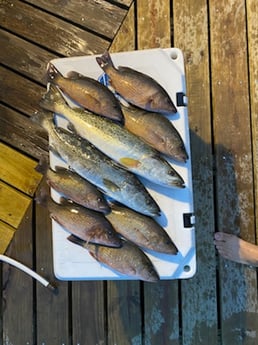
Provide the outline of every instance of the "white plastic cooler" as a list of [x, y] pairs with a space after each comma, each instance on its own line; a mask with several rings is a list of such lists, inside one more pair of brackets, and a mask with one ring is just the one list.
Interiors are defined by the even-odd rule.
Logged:
[[[186, 188], [182, 189], [170, 188], [164, 188], [142, 180], [152, 196], [158, 203], [162, 212], [161, 216], [156, 219], [168, 233], [176, 245], [179, 251], [177, 255], [168, 255], [144, 251], [150, 258], [162, 279], [176, 279], [191, 278], [196, 272], [196, 256], [193, 199], [191, 167], [191, 160], [185, 80], [184, 61], [182, 52], [176, 48], [154, 49], [110, 54], [115, 66], [121, 65], [128, 66], [151, 76], [164, 87], [172, 99], [179, 112], [170, 116], [171, 120], [183, 139], [189, 158], [186, 163], [179, 163], [169, 160], [172, 165], [184, 179]], [[128, 280], [133, 278], [119, 274], [99, 263], [88, 254], [87, 250], [67, 240], [69, 233], [54, 221], [52, 221], [54, 269], [56, 277], [61, 280]], [[104, 73], [96, 62], [96, 55], [79, 57], [55, 59], [50, 62], [64, 75], [72, 70], [99, 80]], [[50, 163], [52, 168], [60, 163], [50, 152]], [[53, 189], [51, 193], [53, 198], [58, 201], [58, 195]]]

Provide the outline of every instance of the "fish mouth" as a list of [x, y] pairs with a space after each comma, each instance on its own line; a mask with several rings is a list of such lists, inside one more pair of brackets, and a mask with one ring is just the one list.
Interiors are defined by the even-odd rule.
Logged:
[[105, 214], [105, 215], [109, 213], [111, 209], [110, 208], [108, 205], [98, 205], [97, 211], [99, 211], [104, 214]]
[[104, 243], [104, 244], [99, 243], [98, 245], [107, 246], [107, 247], [116, 248], [121, 248], [122, 246], [122, 242], [120, 241], [114, 241], [110, 242], [106, 243], [108, 244]]

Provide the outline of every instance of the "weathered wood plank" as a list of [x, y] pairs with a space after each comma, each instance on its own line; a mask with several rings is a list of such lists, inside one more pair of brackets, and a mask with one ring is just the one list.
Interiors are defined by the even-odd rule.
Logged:
[[[218, 230], [239, 234], [246, 240], [253, 242], [255, 237], [253, 188], [250, 113], [248, 87], [248, 82], [245, 1], [238, 0], [224, 1], [210, 3], [211, 60], [212, 84], [214, 137], [216, 160], [216, 187], [217, 209], [217, 224]], [[257, 334], [257, 274], [248, 267], [220, 259], [220, 280], [222, 343], [226, 345], [235, 344], [254, 344], [254, 334]]]
[[133, 2], [133, 0], [116, 0], [115, 3], [121, 4], [126, 6], [129, 7]]
[[104, 51], [109, 46], [109, 41], [102, 38], [64, 21], [34, 7], [16, 0], [6, 0], [0, 2], [0, 17], [1, 27], [17, 35], [35, 43], [35, 44], [43, 46], [55, 52], [65, 56], [85, 55], [96, 54]]
[[159, 283], [155, 284], [146, 283], [144, 287], [144, 344], [167, 345], [179, 345], [180, 343], [179, 309], [178, 282], [176, 281], [160, 281]]
[[[37, 328], [37, 344], [70, 344], [71, 334], [70, 329], [69, 286], [68, 282], [57, 281], [54, 275], [53, 268], [52, 230], [50, 217], [46, 208], [38, 204], [34, 204], [35, 210], [35, 229], [36, 233], [35, 246], [37, 255], [36, 256], [36, 270], [51, 282], [54, 282], [58, 289], [57, 293], [55, 294], [41, 285], [37, 283], [36, 296], [37, 312], [36, 316]], [[38, 189], [36, 196], [38, 197], [42, 189]], [[42, 183], [43, 188], [46, 188], [46, 184]]]
[[[109, 324], [109, 340], [113, 343], [131, 344], [135, 342], [138, 344], [179, 344], [178, 307], [178, 292], [177, 283], [173, 282], [163, 282], [153, 285], [143, 283], [144, 289], [144, 310], [140, 310], [140, 306], [135, 305], [136, 311], [139, 315], [139, 319], [130, 321], [131, 317], [132, 311], [127, 315], [128, 311], [124, 304], [123, 300], [119, 303], [115, 301], [120, 299], [120, 295], [128, 294], [126, 282], [108, 282], [108, 307], [112, 301], [118, 310], [114, 316], [113, 311], [108, 308], [109, 317], [111, 321]], [[131, 7], [127, 17], [124, 22], [110, 49], [112, 52], [119, 51], [129, 51], [135, 49], [136, 45], [134, 36], [138, 33], [138, 49], [142, 49], [158, 47], [166, 47], [170, 39], [170, 15], [166, 16], [169, 10], [169, 2], [163, 2], [161, 11], [157, 11], [160, 7], [160, 3], [149, 2], [142, 1], [137, 3], [137, 27], [134, 33], [134, 6]], [[126, 323], [132, 324], [132, 330], [135, 325], [135, 320], [140, 325], [140, 314], [144, 312], [144, 338], [142, 338], [140, 328], [133, 331], [124, 330]], [[137, 301], [140, 297], [140, 292], [136, 282], [131, 282], [137, 296]], [[145, 30], [148, 23], [152, 25], [153, 31]], [[161, 33], [165, 26], [168, 30]], [[164, 11], [166, 11], [165, 20], [163, 19]], [[159, 32], [160, 23], [163, 23]], [[116, 306], [121, 303], [121, 307]], [[158, 38], [162, 36], [163, 40]]]
[[[3, 305], [3, 344], [34, 344], [34, 334], [35, 328], [33, 304], [33, 281], [31, 277], [20, 270], [7, 264], [3, 264], [3, 275], [2, 296], [3, 298], [1, 302]], [[32, 206], [31, 204], [19, 228], [16, 232], [12, 242], [9, 247], [6, 254], [11, 257], [21, 262], [31, 268], [33, 267], [32, 234]]]
[[184, 345], [201, 344], [217, 344], [217, 306], [216, 283], [216, 258], [213, 244], [214, 222], [213, 187], [213, 169], [211, 127], [210, 94], [209, 53], [207, 42], [208, 36], [207, 2], [202, 0], [194, 1], [189, 0], [183, 1], [173, 1], [174, 45], [183, 51], [185, 60], [186, 80], [186, 85], [188, 100], [188, 111], [190, 130], [194, 200], [194, 207], [196, 218], [196, 241], [197, 273], [193, 278], [182, 282], [181, 294], [182, 304], [182, 336]]
[[57, 13], [70, 22], [77, 24], [87, 30], [91, 30], [112, 40], [127, 12], [127, 10], [109, 2], [101, 0], [97, 1], [93, 0], [84, 1], [70, 0], [65, 2], [62, 0], [51, 2], [47, 0], [29, 0], [28, 2], [50, 12], [54, 15]]
[[9, 244], [13, 237], [16, 230], [16, 229], [12, 227], [5, 223], [3, 223], [0, 219], [0, 239], [1, 237], [0, 246], [0, 254], [4, 254], [9, 245]]
[[147, 1], [137, 1], [137, 49], [156, 48], [162, 47], [163, 49], [171, 46], [170, 14], [170, 1], [162, 1], [151, 0]]
[[28, 118], [17, 112], [7, 107], [0, 104], [0, 136], [1, 140], [7, 144], [28, 155], [38, 160], [44, 156], [48, 153], [48, 138], [46, 132]]
[[0, 142], [0, 164], [1, 168], [0, 175], [0, 179], [32, 197], [41, 180], [42, 175], [35, 170], [37, 163], [33, 160], [11, 148], [5, 145]]
[[[256, 224], [258, 224], [258, 164], [258, 81], [258, 58], [257, 60], [258, 52], [258, 5], [257, 1], [253, 0], [247, 0], [246, 4], [247, 12], [247, 18], [248, 48], [249, 64], [250, 86], [249, 88], [251, 104], [251, 119], [252, 127], [253, 149], [254, 178], [255, 184], [255, 197], [256, 219]], [[258, 243], [258, 233], [256, 233], [256, 243]]]
[[[154, 285], [143, 283], [144, 289], [144, 310], [140, 310], [139, 315], [144, 312], [144, 338], [141, 338], [141, 329], [138, 335], [131, 334], [131, 339], [140, 344], [143, 342], [145, 344], [177, 344], [179, 340], [178, 312], [177, 287], [177, 283], [171, 282], [162, 282]], [[160, 9], [160, 3], [152, 2], [142, 1], [137, 3], [137, 27], [134, 32], [132, 28], [135, 21], [134, 15], [135, 9], [131, 8], [116, 38], [111, 46], [111, 51], [129, 51], [135, 49], [136, 45], [135, 39], [133, 36], [137, 35], [138, 43], [138, 49], [142, 49], [158, 47], [166, 47], [170, 41], [170, 16], [163, 18], [164, 12], [168, 13], [169, 6], [169, 2], [163, 2], [161, 11], [156, 9]], [[117, 329], [116, 333], [109, 338], [115, 343], [121, 343], [126, 344], [130, 341], [130, 337], [126, 340], [124, 335], [120, 335], [121, 329], [124, 334], [124, 325], [121, 326], [121, 318], [119, 311], [113, 322], [109, 327], [116, 324]], [[108, 299], [114, 300], [119, 297], [113, 294], [117, 291], [113, 291], [115, 282], [109, 282]], [[119, 288], [116, 295], [124, 294], [117, 282], [116, 285]], [[130, 315], [122, 318], [122, 320], [130, 320]], [[134, 286], [135, 290], [139, 296], [139, 287]], [[153, 27], [150, 31], [148, 23]], [[169, 27], [168, 32], [164, 27]], [[169, 313], [173, 308], [173, 314]], [[158, 30], [161, 25], [161, 31]], [[135, 282], [130, 283], [135, 285]], [[139, 325], [141, 320], [138, 320]], [[164, 28], [164, 32], [161, 32]], [[160, 39], [161, 35], [163, 39]]]
[[140, 283], [137, 281], [108, 281], [107, 310], [108, 320], [108, 344], [121, 344], [126, 345], [137, 344], [142, 345], [142, 333], [141, 310], [141, 300], [139, 287]]
[[[107, 281], [107, 316], [108, 338], [108, 344], [122, 344], [124, 345], [135, 344], [142, 345], [142, 330], [141, 307], [140, 284], [138, 281]], [[135, 32], [134, 25], [135, 21], [134, 12], [134, 6], [133, 4], [128, 13], [128, 15], [125, 19], [117, 35], [110, 48], [110, 51], [114, 52], [135, 50]]]
[[[106, 312], [105, 307], [106, 303], [104, 294], [105, 292], [105, 283], [102, 281], [91, 281], [87, 282], [72, 282], [72, 318], [73, 340], [73, 344], [106, 344]], [[85, 327], [85, 320], [87, 320], [87, 327]]]
[[136, 41], [135, 24], [134, 26], [135, 18], [135, 4], [132, 4], [125, 19], [122, 24], [110, 47], [109, 51], [114, 52], [131, 51], [136, 49]]
[[[144, 310], [140, 311], [144, 313], [144, 340], [142, 340], [139, 334], [137, 343], [141, 344], [142, 341], [147, 344], [151, 343], [160, 344], [177, 344], [179, 337], [179, 330], [176, 317], [175, 316], [178, 312], [177, 285], [172, 282], [162, 282], [154, 285], [144, 284]], [[129, 51], [135, 49], [135, 41], [133, 37], [138, 31], [138, 48], [141, 49], [151, 48], [159, 46], [164, 47], [167, 45], [166, 40], [162, 41], [157, 40], [154, 44], [152, 38], [157, 36], [157, 32], [153, 33], [148, 30], [148, 39], [146, 40], [141, 36], [143, 28], [141, 25], [141, 17], [144, 12], [144, 19], [147, 18], [151, 21], [158, 21], [154, 23], [154, 31], [158, 29], [155, 23], [161, 22], [159, 16], [152, 18], [153, 13], [155, 12], [151, 5], [155, 7], [154, 3], [150, 4], [149, 2], [141, 2], [137, 4], [137, 21], [138, 25], [135, 34], [132, 30], [134, 20], [134, 7], [131, 8], [116, 38], [111, 46], [111, 51]], [[167, 24], [168, 21], [170, 26], [170, 17], [167, 17], [163, 23]], [[164, 35], [170, 39], [170, 31], [165, 33]], [[119, 343], [117, 338], [111, 339]], [[173, 309], [173, 314], [170, 314], [171, 309]], [[139, 37], [142, 38], [139, 44]], [[121, 337], [120, 342], [123, 341]]]
[[2, 269], [3, 264], [1, 261], [0, 268], [0, 285], [1, 289], [0, 296], [1, 303], [0, 304], [0, 344], [3, 345], [3, 317], [2, 319], [3, 313], [3, 309], [4, 305], [3, 300], [3, 281], [2, 276], [3, 278]]
[[31, 204], [31, 198], [24, 194], [9, 186], [1, 181], [0, 182], [0, 220], [10, 225], [15, 228], [19, 228], [18, 227], [22, 220], [26, 211]]
[[42, 87], [35, 83], [1, 66], [0, 67], [0, 84], [5, 86], [0, 89], [0, 101], [14, 109], [23, 113], [30, 116], [39, 109], [39, 102], [46, 90], [42, 85]]
[[47, 64], [50, 60], [55, 58], [58, 56], [51, 53], [27, 41], [5, 31], [0, 29], [0, 45], [5, 48], [0, 50], [0, 60], [2, 64], [42, 84], [45, 84], [44, 80]]

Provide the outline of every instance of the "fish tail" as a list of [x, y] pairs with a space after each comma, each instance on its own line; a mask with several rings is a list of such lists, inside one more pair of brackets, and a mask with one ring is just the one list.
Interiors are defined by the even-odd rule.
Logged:
[[46, 78], [46, 82], [56, 83], [59, 77], [60, 78], [62, 76], [60, 72], [58, 70], [54, 65], [50, 63], [47, 68]]
[[54, 85], [53, 84], [49, 84], [49, 86], [48, 90], [41, 99], [39, 103], [40, 106], [44, 109], [54, 112], [56, 112], [57, 108], [56, 110], [57, 105], [63, 104], [62, 105], [66, 104], [66, 103], [58, 88]]
[[44, 175], [46, 175], [47, 171], [48, 171], [49, 163], [49, 155], [43, 155], [42, 157], [41, 155], [39, 162], [35, 168], [36, 171]]
[[46, 177], [44, 176], [42, 180], [42, 182], [39, 187], [37, 194], [34, 199], [36, 202], [38, 204], [46, 208], [47, 208], [49, 201], [49, 192], [48, 185], [44, 182], [46, 181]]
[[30, 119], [34, 122], [38, 124], [48, 132], [51, 127], [53, 123], [53, 113], [49, 111], [43, 110], [39, 110], [41, 111], [37, 111], [32, 115]]
[[97, 62], [101, 68], [105, 70], [105, 69], [107, 66], [114, 67], [114, 65], [112, 61], [111, 57], [108, 51], [105, 51], [104, 54], [99, 57], [96, 57]]

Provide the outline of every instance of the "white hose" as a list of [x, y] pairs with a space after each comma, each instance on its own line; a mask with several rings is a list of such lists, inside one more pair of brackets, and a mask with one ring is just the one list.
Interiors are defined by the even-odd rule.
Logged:
[[21, 263], [7, 256], [3, 255], [0, 254], [0, 261], [2, 261], [11, 265], [12, 265], [28, 274], [37, 280], [46, 287], [50, 288], [51, 290], [55, 290], [55, 287], [49, 282], [44, 278], [32, 270], [28, 267]]

